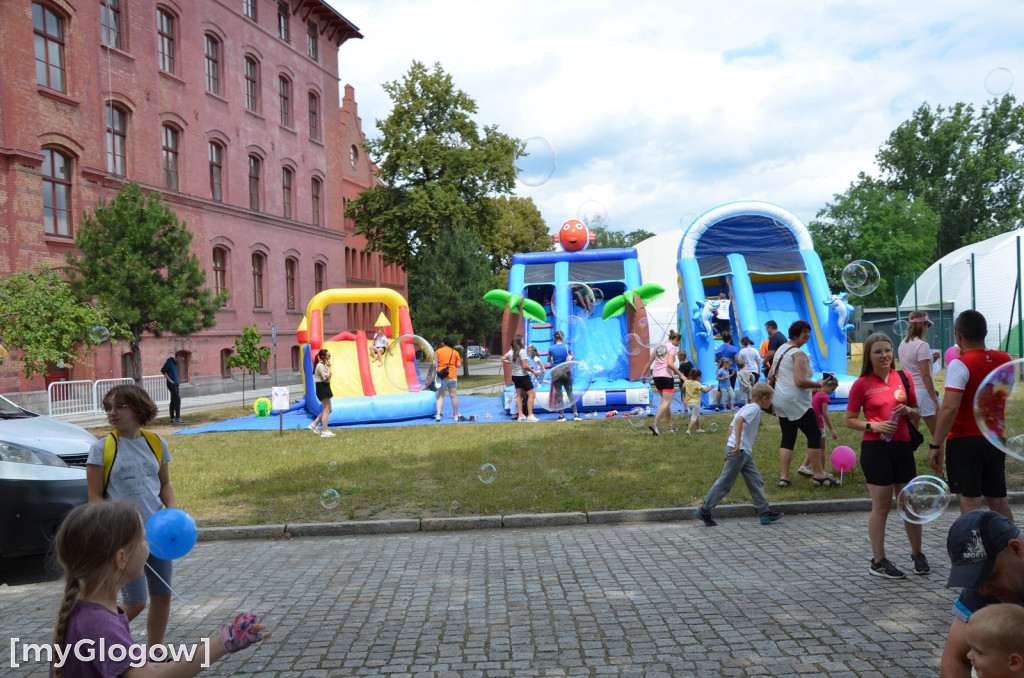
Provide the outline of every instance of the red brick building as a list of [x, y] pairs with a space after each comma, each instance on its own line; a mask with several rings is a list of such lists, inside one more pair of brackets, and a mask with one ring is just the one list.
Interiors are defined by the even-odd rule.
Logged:
[[[101, 198], [110, 200], [127, 180], [159, 193], [195, 233], [192, 248], [207, 271], [208, 286], [229, 291], [232, 298], [218, 314], [215, 328], [191, 337], [144, 337], [142, 374], [156, 374], [168, 355], [176, 355], [189, 390], [208, 392], [234, 388], [223, 361], [243, 326], [255, 324], [269, 341], [271, 323], [277, 327], [277, 365], [282, 372], [297, 366], [296, 329], [309, 298], [318, 291], [351, 283], [345, 266], [373, 261], [348, 239], [343, 207], [374, 179], [360, 145], [362, 138], [350, 87], [339, 110], [338, 52], [347, 39], [362, 37], [355, 26], [321, 0], [3, 0], [0, 4], [0, 250], [0, 277], [35, 266], [61, 267], [85, 212]], [[53, 368], [47, 378], [27, 381], [9, 372], [0, 376], [1, 392], [42, 390], [53, 379], [105, 379], [130, 374], [130, 352], [123, 342], [104, 345], [71, 370]], [[380, 270], [358, 267], [358, 282], [404, 285], [404, 275]], [[331, 330], [351, 329], [342, 309], [325, 316]]]

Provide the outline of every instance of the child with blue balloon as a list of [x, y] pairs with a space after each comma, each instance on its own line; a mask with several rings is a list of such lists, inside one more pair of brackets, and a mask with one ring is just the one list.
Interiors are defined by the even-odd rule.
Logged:
[[[133, 384], [116, 386], [109, 390], [101, 402], [113, 431], [92, 445], [88, 454], [86, 474], [89, 501], [122, 500], [132, 503], [146, 522], [163, 507], [176, 508], [174, 493], [169, 477], [170, 454], [163, 438], [142, 428], [156, 417], [158, 409], [145, 390]], [[151, 554], [148, 558], [146, 571], [130, 581], [126, 581], [121, 590], [123, 606], [129, 622], [146, 609], [148, 592], [147, 639], [151, 644], [163, 643], [170, 612], [172, 565], [170, 560]]]
[[[102, 501], [79, 505], [67, 515], [56, 535], [55, 546], [58, 559], [64, 569], [65, 587], [54, 633], [55, 655], [51, 675], [57, 678], [68, 676], [194, 676], [227, 653], [239, 651], [271, 635], [253, 612], [245, 612], [209, 635], [208, 646], [197, 644], [191, 657], [170, 657], [166, 647], [149, 639], [148, 645], [136, 645], [131, 635], [128, 615], [117, 603], [118, 590], [129, 581], [140, 578], [150, 553], [145, 530], [135, 503], [123, 501]], [[93, 651], [75, 652], [84, 641]]]

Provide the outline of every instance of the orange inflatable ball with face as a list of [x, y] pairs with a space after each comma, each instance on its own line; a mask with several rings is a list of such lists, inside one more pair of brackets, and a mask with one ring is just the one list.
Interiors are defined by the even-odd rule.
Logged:
[[590, 232], [586, 225], [582, 222], [576, 219], [570, 219], [563, 224], [558, 232], [552, 236], [554, 241], [560, 245], [564, 251], [570, 252], [581, 251], [587, 247], [590, 243], [594, 242], [596, 235]]

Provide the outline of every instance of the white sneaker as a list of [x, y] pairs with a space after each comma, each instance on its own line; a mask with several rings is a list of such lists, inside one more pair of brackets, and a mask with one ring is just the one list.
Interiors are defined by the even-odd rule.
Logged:
[[562, 422], [566, 421], [566, 418], [563, 416], [561, 416], [556, 419], [556, 422]]
[[527, 417], [525, 416], [519, 416], [517, 420], [519, 422], [525, 422], [527, 421]]
[[696, 433], [703, 434], [707, 432], [703, 429], [699, 428], [695, 431], [698, 432]]
[[329, 430], [325, 429], [320, 435], [322, 436], [320, 437], [335, 437], [335, 434]]
[[528, 422], [532, 422], [531, 423], [541, 421], [536, 417], [532, 415], [526, 418], [527, 423]]
[[319, 431], [315, 424], [310, 424], [307, 428], [314, 433], [319, 435]]
[[442, 420], [442, 416], [440, 414], [436, 414], [434, 418], [435, 418], [435, 421], [439, 422]]
[[798, 474], [805, 477], [813, 477], [813, 471], [810, 467], [806, 466], [800, 466], [798, 469]]

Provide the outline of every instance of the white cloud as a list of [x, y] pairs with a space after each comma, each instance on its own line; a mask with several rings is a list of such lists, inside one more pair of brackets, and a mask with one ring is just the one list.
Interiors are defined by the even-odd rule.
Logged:
[[367, 134], [376, 135], [374, 121], [388, 116], [391, 104], [379, 85], [401, 77], [414, 59], [430, 64], [437, 61], [479, 105], [478, 121], [519, 137], [546, 136], [559, 152], [559, 168], [542, 187], [520, 187], [518, 193], [535, 199], [552, 231], [588, 198], [604, 204], [613, 228], [663, 231], [677, 227], [680, 218], [738, 199], [763, 199], [786, 207], [806, 222], [861, 171], [874, 172], [874, 155], [887, 136], [924, 101], [933, 106], [965, 101], [979, 107], [992, 96], [984, 90], [985, 77], [993, 68], [1008, 67], [1016, 77], [1015, 94], [1024, 86], [1024, 3], [946, 0], [904, 2], [803, 0], [769, 4], [740, 0], [727, 6], [645, 0], [591, 2], [538, 0], [497, 3], [460, 0], [328, 0], [367, 36], [341, 46], [341, 80], [354, 86]]

